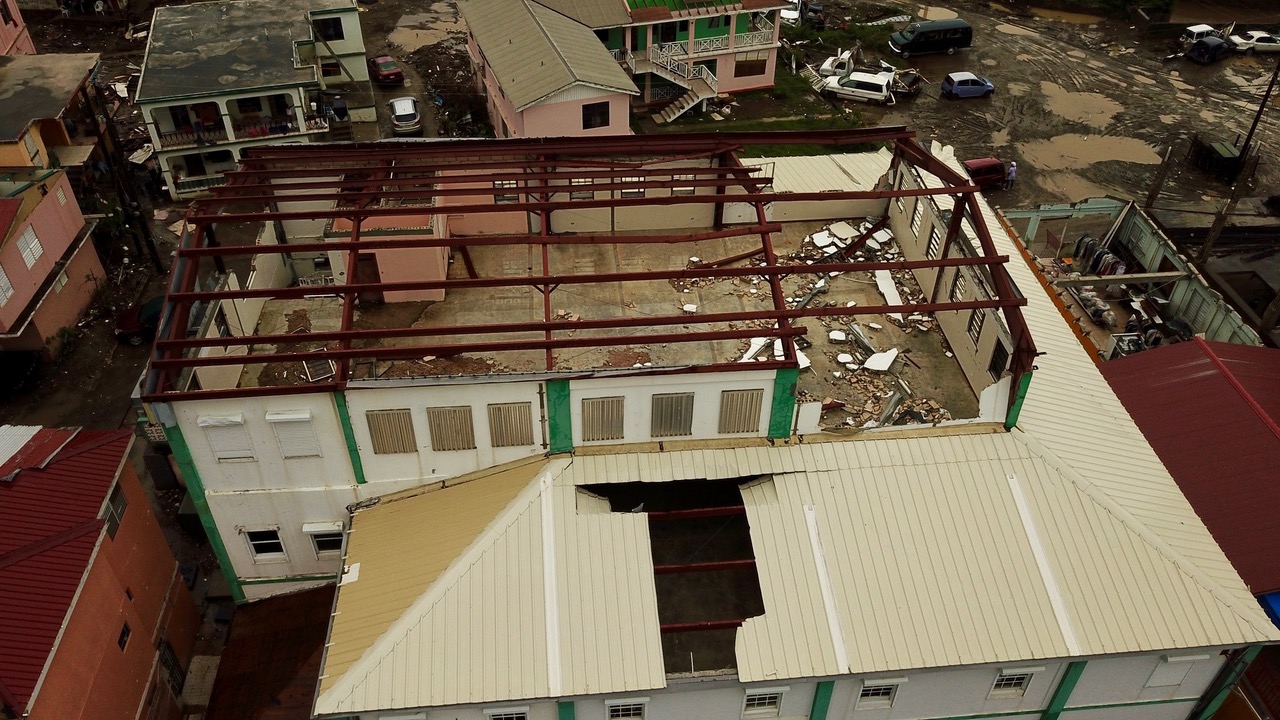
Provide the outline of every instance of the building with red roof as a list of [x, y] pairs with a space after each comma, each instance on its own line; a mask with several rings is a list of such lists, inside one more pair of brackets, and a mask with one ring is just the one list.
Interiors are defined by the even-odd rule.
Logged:
[[195, 606], [129, 457], [133, 436], [127, 431], [92, 432], [70, 429], [0, 426], [0, 718], [113, 720], [180, 717], [179, 696], [199, 621]]

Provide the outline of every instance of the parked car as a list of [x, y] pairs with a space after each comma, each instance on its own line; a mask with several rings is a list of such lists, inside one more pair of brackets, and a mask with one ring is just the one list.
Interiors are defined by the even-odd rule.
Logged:
[[1232, 35], [1227, 39], [1235, 51], [1250, 54], [1257, 52], [1271, 53], [1280, 51], [1280, 40], [1265, 31], [1247, 31], [1241, 35]]
[[796, 25], [800, 24], [801, 14], [800, 4], [799, 0], [792, 0], [791, 6], [784, 8], [780, 12], [780, 16], [783, 23], [789, 25]]
[[389, 85], [403, 85], [405, 81], [403, 70], [400, 65], [394, 58], [385, 55], [371, 58], [368, 61], [370, 79], [375, 83]]
[[891, 50], [905, 59], [914, 54], [941, 52], [952, 54], [957, 50], [972, 47], [973, 29], [964, 19], [954, 18], [946, 20], [936, 20], [912, 23], [890, 36], [889, 45]]
[[817, 0], [799, 0], [801, 22], [812, 27], [817, 30], [826, 30], [827, 18], [822, 3]]
[[1212, 37], [1223, 38], [1223, 33], [1217, 29], [1207, 24], [1200, 24], [1187, 27], [1179, 38], [1179, 41], [1184, 44], [1189, 45], [1208, 37]]
[[988, 79], [976, 75], [970, 72], [955, 72], [947, 75], [941, 85], [941, 97], [956, 99], [963, 98], [980, 97], [984, 98], [989, 97], [995, 92], [995, 87]]
[[410, 135], [419, 134], [422, 130], [422, 120], [419, 101], [413, 97], [407, 96], [393, 99], [388, 104], [391, 114], [393, 132], [397, 135]]
[[1205, 37], [1195, 42], [1185, 53], [1185, 58], [1202, 65], [1207, 65], [1218, 61], [1235, 53], [1234, 48], [1226, 41], [1218, 37]]
[[1003, 187], [1006, 175], [1006, 166], [1004, 162], [994, 157], [965, 160], [962, 163], [974, 184], [984, 191], [994, 187]]
[[821, 89], [843, 99], [876, 104], [894, 104], [893, 88], [894, 72], [871, 73], [854, 71], [841, 76], [827, 77]]
[[141, 304], [128, 307], [116, 315], [114, 327], [114, 334], [119, 341], [132, 346], [139, 346], [154, 339], [163, 308], [165, 296], [157, 296]]

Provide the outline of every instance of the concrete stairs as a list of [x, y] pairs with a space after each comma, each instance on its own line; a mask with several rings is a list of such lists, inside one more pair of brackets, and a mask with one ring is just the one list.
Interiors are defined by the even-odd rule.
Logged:
[[718, 90], [706, 80], [698, 76], [688, 77], [660, 63], [638, 57], [635, 61], [635, 72], [640, 73], [653, 73], [677, 85], [686, 89], [685, 93], [661, 111], [650, 117], [657, 125], [670, 122], [701, 102], [718, 94]]

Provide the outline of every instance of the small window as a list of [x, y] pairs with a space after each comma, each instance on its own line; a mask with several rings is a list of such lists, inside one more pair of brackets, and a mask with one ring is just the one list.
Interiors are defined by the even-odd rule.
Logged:
[[345, 39], [341, 18], [320, 18], [314, 20], [314, 27], [318, 38], [327, 41], [337, 41]]
[[1197, 661], [1210, 659], [1210, 655], [1166, 656], [1160, 658], [1159, 663], [1150, 676], [1145, 687], [1174, 687], [1179, 686], [1184, 682], [1192, 667]]
[[616, 397], [590, 398], [582, 400], [582, 440], [586, 442], [623, 439], [624, 433], [624, 424], [623, 420], [624, 398], [619, 396]]
[[973, 343], [977, 345], [980, 337], [985, 316], [984, 311], [979, 309], [974, 309], [971, 313], [967, 326], [967, 333]]
[[64, 268], [59, 273], [55, 279], [53, 286], [54, 292], [59, 292], [69, 283], [69, 278]]
[[734, 60], [734, 77], [752, 77], [766, 74], [769, 51], [751, 51], [753, 52], [736, 53]]
[[343, 534], [340, 532], [328, 532], [326, 533], [314, 533], [310, 534], [314, 549], [318, 558], [340, 552], [343, 544]]
[[[495, 192], [494, 199], [494, 203], [514, 203], [518, 201], [519, 197], [517, 193]], [[492, 183], [494, 190], [515, 190], [518, 185], [516, 180], [497, 180]]]
[[250, 98], [241, 98], [235, 100], [237, 108], [240, 114], [262, 113], [262, 103], [261, 98], [255, 97]]
[[923, 212], [923, 203], [918, 199], [915, 205], [910, 223], [912, 233], [918, 236]]
[[[592, 200], [596, 197], [594, 191], [590, 189], [583, 190], [573, 189], [570, 192], [570, 200]], [[579, 188], [583, 187], [590, 188], [593, 184], [593, 180], [589, 178], [574, 178], [570, 180], [570, 185], [574, 188]]]
[[1034, 674], [1032, 672], [1016, 671], [1005, 672], [1001, 671], [994, 682], [989, 697], [1023, 697]]
[[961, 270], [958, 267], [954, 277], [949, 299], [953, 302], [959, 302], [964, 299], [967, 288], [967, 284]]
[[207, 439], [215, 459], [219, 461], [240, 460], [251, 460], [255, 458], [250, 438], [243, 425], [243, 417], [238, 414], [234, 416], [216, 417], [199, 417], [196, 423], [205, 429]]
[[860, 690], [855, 709], [886, 709], [892, 707], [899, 687], [899, 682], [865, 682]]
[[[627, 188], [620, 191], [620, 197], [625, 198], [641, 198], [645, 197], [646, 192], [644, 188]], [[640, 183], [644, 181], [644, 177], [638, 176], [625, 176], [619, 179], [623, 183], [629, 184], [632, 183]]]
[[29, 225], [18, 238], [18, 247], [20, 251], [27, 268], [31, 268], [39, 257], [43, 254], [43, 247], [35, 232], [34, 227]]
[[532, 421], [531, 402], [516, 403], [488, 404], [488, 414], [492, 447], [514, 447], [534, 445]]
[[12, 25], [17, 26], [17, 23], [8, 5], [8, 0], [0, 0], [0, 23], [7, 25]]
[[63, 187], [58, 187], [56, 191], [56, 196], [60, 205], [66, 205], [67, 201], [67, 196]]
[[14, 289], [5, 271], [0, 266], [0, 306], [2, 306], [14, 295]]
[[722, 391], [718, 431], [720, 434], [751, 433], [759, 430], [763, 397], [763, 389]]
[[1008, 364], [1009, 359], [1009, 355], [1008, 351], [1002, 342], [997, 342], [988, 368], [990, 374], [993, 380], [998, 381], [1002, 376]]
[[432, 451], [450, 451], [476, 449], [471, 406], [454, 406], [456, 407], [428, 408], [426, 411]]
[[320, 65], [321, 77], [336, 77], [344, 74], [340, 61], [333, 59], [322, 59]]
[[728, 16], [716, 16], [714, 17], [708, 18], [708, 23], [707, 25], [708, 29], [718, 29], [723, 27], [727, 27]]
[[121, 488], [117, 483], [109, 497], [104, 516], [106, 531], [109, 538], [114, 539], [121, 523], [128, 504]]
[[123, 624], [117, 640], [117, 644], [121, 652], [125, 650], [131, 636], [131, 629], [128, 623], [126, 622]]
[[374, 454], [416, 453], [417, 447], [410, 409], [391, 409], [389, 410], [375, 410], [365, 413]]
[[643, 720], [645, 717], [646, 702], [642, 701], [607, 701], [606, 704], [608, 720]]
[[936, 259], [939, 255], [941, 247], [941, 237], [938, 230], [935, 226], [931, 231], [926, 251], [926, 257], [929, 259]]
[[244, 534], [249, 545], [254, 562], [286, 561], [287, 557], [278, 529], [265, 529], [263, 530], [245, 530]]
[[652, 396], [651, 421], [651, 437], [675, 437], [692, 435], [692, 427], [694, 400], [694, 393], [679, 393], [677, 394], [657, 394]]
[[583, 130], [607, 127], [610, 125], [609, 102], [605, 102], [589, 103], [582, 106], [582, 126]]
[[777, 717], [780, 713], [783, 691], [779, 690], [751, 692], [746, 693], [743, 708], [743, 715], [750, 717]]
[[696, 192], [696, 187], [692, 185], [680, 185], [677, 183], [687, 183], [695, 180], [696, 176], [689, 174], [672, 175], [673, 186], [670, 193], [674, 196], [693, 196]]
[[528, 715], [527, 708], [521, 708], [517, 709], [498, 709], [491, 711], [485, 711], [487, 720], [527, 720]]
[[309, 409], [302, 411], [272, 412], [266, 414], [266, 419], [272, 426], [283, 458], [317, 457], [321, 455], [320, 445], [313, 426]]

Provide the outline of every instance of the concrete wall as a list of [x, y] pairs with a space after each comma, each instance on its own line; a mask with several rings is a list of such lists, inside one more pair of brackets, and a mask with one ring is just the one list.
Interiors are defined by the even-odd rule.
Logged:
[[[996, 666], [963, 667], [835, 678], [826, 720], [890, 720], [995, 717], [1031, 720], [1039, 719], [1061, 681], [1067, 665], [1064, 661], [1037, 661]], [[1069, 698], [1063, 718], [1077, 720], [1116, 718], [1123, 720], [1148, 720], [1184, 718], [1191, 705], [1207, 688], [1222, 662], [1217, 651], [1198, 651], [1211, 659], [1191, 663], [1191, 670], [1180, 685], [1157, 688], [1146, 687], [1154, 669], [1164, 661], [1161, 654], [1108, 657], [1088, 661], [1083, 674]], [[664, 720], [748, 720], [754, 716], [742, 712], [746, 692], [783, 691], [778, 718], [809, 718], [817, 684], [813, 678], [744, 684], [730, 678], [669, 679], [665, 689], [566, 699], [573, 702], [575, 720], [607, 720], [607, 705], [614, 701], [645, 702], [645, 717]], [[554, 701], [516, 702], [446, 709], [450, 720], [484, 720], [489, 713], [514, 706], [527, 709], [529, 720], [553, 720], [557, 715]], [[862, 685], [898, 681], [898, 690], [890, 709], [857, 709], [857, 701]], [[1025, 669], [1035, 673], [1021, 697], [991, 697], [991, 687], [1001, 670]], [[366, 719], [388, 720], [404, 716], [391, 713], [362, 715]]]
[[[588, 92], [576, 93], [562, 92], [523, 111], [523, 136], [530, 137], [553, 136], [589, 136], [632, 135], [630, 124], [630, 95], [622, 93], [608, 93], [592, 90]], [[607, 102], [609, 106], [609, 125], [588, 129], [583, 128], [583, 106], [601, 102]]]
[[[29, 716], [30, 720], [134, 720], [154, 684], [167, 682], [156, 663], [158, 643], [168, 639], [183, 666], [189, 661], [199, 620], [193, 600], [183, 584], [175, 561], [132, 466], [126, 461], [118, 480], [128, 504], [114, 539], [102, 532], [95, 554]], [[116, 643], [126, 622], [132, 632], [123, 650]]]
[[[400, 282], [441, 280], [447, 276], [450, 252], [448, 248], [422, 248], [378, 249], [370, 251], [376, 257], [380, 282]], [[372, 239], [424, 240], [433, 238], [434, 216], [423, 214], [394, 217], [370, 217], [361, 222], [361, 238]], [[386, 292], [383, 297], [386, 302], [440, 301], [445, 299], [445, 289]], [[338, 218], [333, 221], [333, 233], [344, 240], [349, 240], [353, 224], [347, 218]], [[347, 253], [338, 252], [342, 264], [345, 265]]]
[[[60, 173], [43, 182], [48, 191], [24, 221], [10, 228], [8, 238], [0, 251], [0, 263], [14, 288], [14, 294], [0, 308], [0, 328], [6, 331], [16, 331], [14, 324], [84, 226], [84, 219], [65, 173]], [[31, 267], [27, 267], [16, 241], [29, 226], [34, 229], [43, 251]], [[91, 270], [94, 264], [82, 262], [80, 269]], [[67, 296], [75, 304], [79, 302], [73, 292]], [[65, 204], [59, 200], [58, 193], [59, 188], [66, 199]], [[96, 275], [102, 277], [101, 267], [99, 263]], [[76, 278], [78, 287], [83, 278]]]
[[67, 276], [67, 283], [60, 289], [51, 289], [35, 312], [32, 321], [43, 344], [47, 344], [57, 335], [58, 331], [75, 323], [91, 302], [97, 289], [106, 276], [92, 241], [86, 238], [72, 256], [63, 270]]

